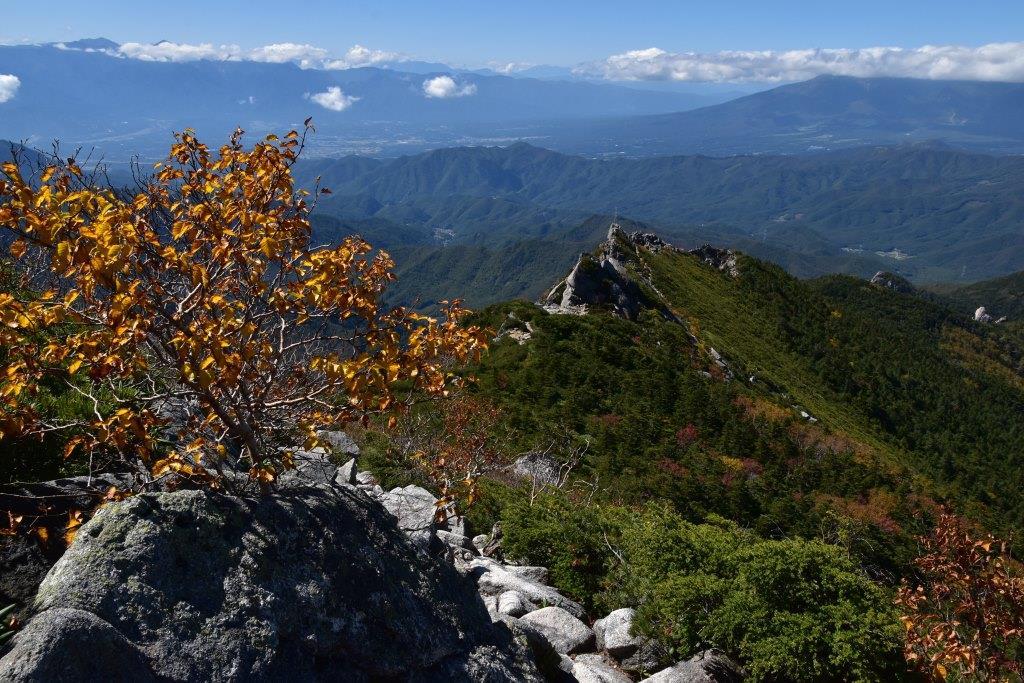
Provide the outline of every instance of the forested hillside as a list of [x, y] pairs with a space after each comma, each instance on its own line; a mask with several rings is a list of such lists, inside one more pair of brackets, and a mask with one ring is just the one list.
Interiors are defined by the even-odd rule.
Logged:
[[524, 239], [565, 239], [562, 234], [591, 214], [620, 214], [656, 225], [659, 231], [685, 244], [712, 243], [731, 245], [780, 263], [802, 276], [842, 271], [863, 276], [885, 268], [920, 282], [971, 281], [1022, 270], [1024, 206], [1016, 189], [1024, 176], [1024, 161], [1017, 157], [995, 157], [924, 146], [865, 148], [808, 156], [671, 157], [601, 160], [565, 155], [524, 144], [505, 148], [456, 148], [375, 163], [355, 157], [327, 162], [309, 161], [296, 169], [300, 182], [309, 186], [318, 175], [334, 194], [320, 204], [319, 211], [342, 219], [380, 219], [400, 230], [415, 230], [427, 240], [497, 246]]
[[1008, 320], [1017, 321], [1024, 319], [1024, 271], [1013, 274], [964, 286], [938, 286], [934, 289], [958, 310], [966, 314], [971, 314], [983, 305], [991, 316], [997, 319], [1005, 316]]
[[[900, 680], [907, 673], [898, 651], [904, 629], [891, 607], [902, 586], [922, 580], [921, 539], [933, 532], [980, 536], [983, 528], [1013, 538], [1024, 528], [1024, 428], [1024, 336], [1018, 326], [979, 323], [933, 298], [842, 275], [803, 281], [752, 257], [717, 249], [680, 250], [649, 235], [614, 230], [596, 249], [590, 249], [538, 305], [520, 301], [493, 305], [474, 316], [497, 334], [490, 352], [465, 372], [474, 379], [457, 405], [459, 418], [426, 412], [414, 424], [456, 424], [454, 435], [515, 463], [484, 478], [466, 524], [476, 534], [501, 521], [506, 553], [550, 568], [553, 585], [596, 615], [624, 605], [636, 608], [636, 630], [687, 656], [712, 642], [746, 665], [756, 678]], [[389, 486], [425, 480], [417, 458], [404, 455], [402, 435], [369, 438], [365, 461]], [[1017, 647], [1011, 639], [992, 650], [1012, 659]], [[915, 611], [902, 601], [907, 626], [917, 630]], [[970, 526], [958, 527], [943, 511], [960, 514]]]
[[777, 267], [740, 256], [737, 277], [715, 270], [687, 253], [633, 248], [630, 269], [677, 320], [666, 320], [651, 310], [634, 323], [596, 310], [585, 316], [555, 315], [530, 304], [506, 304], [483, 311], [480, 318], [500, 329], [531, 330], [525, 344], [504, 338], [477, 370], [479, 391], [507, 411], [525, 447], [558, 429], [568, 429], [590, 441], [585, 468], [617, 500], [669, 499], [683, 513], [698, 518], [714, 511], [768, 536], [817, 535], [829, 513], [858, 520], [871, 530], [871, 562], [897, 576], [910, 548], [908, 533], [916, 527], [915, 517], [942, 500], [1005, 534], [1024, 528], [1020, 453], [1024, 452], [1024, 338], [1010, 328], [978, 324], [938, 304], [849, 277], [834, 276], [812, 281], [796, 280]]

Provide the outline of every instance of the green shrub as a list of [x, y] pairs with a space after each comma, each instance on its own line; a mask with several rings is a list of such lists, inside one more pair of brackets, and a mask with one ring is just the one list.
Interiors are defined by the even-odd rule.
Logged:
[[741, 660], [755, 680], [891, 680], [901, 672], [901, 628], [889, 594], [865, 577], [840, 549], [814, 540], [763, 541], [725, 521], [693, 525], [664, 507], [649, 507], [622, 535], [625, 564], [615, 573], [620, 592], [638, 606], [638, 630], [667, 643], [680, 658], [714, 644]]
[[744, 664], [754, 681], [893, 680], [903, 675], [902, 630], [890, 595], [866, 576], [841, 548], [813, 540], [765, 540], [721, 517], [710, 516], [701, 524], [690, 523], [668, 506], [653, 504], [634, 510], [616, 506], [578, 505], [560, 495], [547, 495], [532, 502], [515, 498], [502, 509], [506, 553], [515, 558], [549, 567], [553, 585], [598, 615], [621, 606], [637, 607], [636, 630], [667, 645], [676, 660], [713, 646], [724, 650]]
[[501, 482], [485, 478], [480, 481], [477, 500], [466, 512], [465, 519], [467, 535], [471, 537], [480, 534], [488, 534], [492, 531], [494, 523], [501, 521], [505, 509], [519, 500], [523, 494], [522, 490]]
[[578, 505], [561, 496], [541, 495], [533, 502], [521, 499], [502, 510], [505, 553], [509, 556], [530, 564], [539, 564], [549, 568], [551, 584], [564, 594], [580, 602], [589, 610], [599, 604], [614, 557], [606, 539], [617, 538], [623, 525], [623, 510], [616, 508], [602, 508], [596, 505]]

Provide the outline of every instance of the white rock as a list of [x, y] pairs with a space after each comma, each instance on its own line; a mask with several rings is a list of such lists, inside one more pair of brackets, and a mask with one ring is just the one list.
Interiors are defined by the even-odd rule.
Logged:
[[380, 502], [398, 521], [398, 526], [413, 542], [417, 547], [428, 551], [435, 542], [435, 534], [436, 527], [434, 522], [437, 499], [428, 491], [413, 484], [402, 488], [396, 488], [380, 496]]
[[497, 603], [497, 612], [515, 617], [520, 617], [528, 613], [537, 609], [537, 605], [531, 602], [518, 591], [507, 591], [498, 596]]
[[376, 499], [384, 495], [384, 490], [378, 485], [374, 485], [372, 486], [357, 486], [358, 489], [363, 491], [369, 496]]
[[336, 455], [345, 455], [358, 456], [360, 452], [359, 446], [355, 443], [353, 439], [344, 432], [340, 431], [320, 431], [317, 435], [320, 440], [328, 445], [332, 453]]
[[643, 638], [631, 635], [631, 629], [636, 614], [633, 608], [622, 608], [612, 612], [604, 618], [595, 622], [594, 627], [597, 639], [597, 647], [607, 651], [610, 655], [620, 660], [628, 657], [637, 651], [643, 642]]
[[331, 462], [322, 449], [315, 449], [311, 450], [296, 450], [291, 453], [294, 460], [294, 469], [285, 472], [281, 479], [281, 484], [295, 481], [330, 485], [336, 478], [339, 468]]
[[545, 584], [548, 582], [548, 568], [537, 566], [526, 566], [506, 565], [504, 569], [516, 575], [536, 583]]
[[532, 603], [540, 605], [552, 605], [560, 607], [576, 617], [581, 617], [585, 614], [582, 606], [558, 593], [555, 589], [514, 574], [500, 563], [490, 558], [481, 557], [473, 560], [470, 564], [469, 573], [476, 578], [478, 590], [481, 595], [496, 596], [508, 591], [517, 591]]
[[521, 619], [534, 626], [543, 633], [557, 651], [563, 654], [572, 654], [593, 651], [595, 638], [594, 632], [574, 615], [562, 608], [553, 606], [543, 608], [527, 614]]
[[525, 454], [516, 459], [511, 468], [512, 473], [534, 483], [539, 486], [546, 485], [554, 485], [558, 483], [560, 473], [559, 464], [554, 458], [543, 452], [538, 451]]
[[347, 462], [338, 469], [335, 481], [340, 484], [351, 485], [355, 485], [357, 473], [356, 462], [356, 458], [350, 458]]
[[632, 683], [630, 677], [616, 668], [600, 654], [584, 654], [576, 657], [572, 670], [572, 675], [581, 683]]
[[463, 516], [457, 516], [454, 514], [449, 514], [442, 526], [447, 528], [450, 532], [464, 537], [465, 534], [465, 524]]
[[464, 529], [463, 518], [451, 515], [442, 523], [435, 523], [437, 512], [437, 498], [427, 490], [415, 485], [409, 485], [405, 487], [395, 488], [379, 497], [381, 504], [399, 520], [399, 525], [416, 543], [423, 533], [431, 533], [436, 529], [447, 531], [462, 536]]
[[473, 547], [469, 541], [465, 536], [442, 529], [436, 532], [439, 539], [447, 545], [456, 548], [464, 549], [472, 551]]

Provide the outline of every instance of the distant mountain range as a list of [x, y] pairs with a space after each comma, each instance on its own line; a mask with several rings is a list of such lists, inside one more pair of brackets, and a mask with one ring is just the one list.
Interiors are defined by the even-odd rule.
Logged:
[[[321, 199], [312, 220], [318, 242], [333, 242], [356, 233], [395, 255], [400, 280], [393, 292], [396, 300], [426, 302], [462, 296], [476, 306], [514, 297], [534, 298], [583, 249], [601, 236], [613, 217], [633, 230], [656, 230], [676, 243], [690, 248], [706, 243], [732, 247], [776, 263], [802, 278], [837, 272], [869, 277], [879, 270], [891, 271], [921, 284], [942, 283], [959, 286], [1024, 270], [1024, 157], [985, 155], [919, 145], [852, 149], [805, 156], [669, 157], [601, 160], [563, 154], [521, 143], [507, 147], [450, 148], [388, 160], [356, 156], [302, 160], [293, 170], [298, 187], [312, 188], [317, 181], [333, 193]], [[996, 304], [1000, 315], [1015, 313], [1014, 289], [962, 291], [963, 306]], [[115, 168], [110, 180], [119, 186], [131, 180]], [[0, 141], [0, 162], [10, 157], [11, 143]], [[25, 159], [38, 164], [35, 151], [27, 150]]]
[[[524, 241], [544, 241], [552, 254], [575, 251], [577, 243], [593, 240], [594, 231], [579, 228], [588, 215], [624, 215], [653, 225], [669, 237], [690, 247], [704, 242], [732, 246], [774, 261], [803, 277], [838, 271], [868, 276], [879, 270], [891, 270], [919, 282], [968, 282], [1024, 270], [1024, 199], [1018, 190], [1024, 183], [1024, 157], [976, 154], [922, 145], [855, 149], [805, 156], [746, 156], [723, 158], [690, 156], [603, 160], [567, 155], [521, 143], [509, 147], [443, 149], [388, 161], [356, 157], [301, 162], [295, 170], [300, 185], [311, 186], [317, 176], [335, 193], [319, 206], [324, 217], [354, 228], [387, 247], [407, 246], [441, 251], [443, 244], [475, 245], [490, 250], [479, 258], [496, 259], [491, 252]], [[564, 268], [564, 261], [552, 255], [543, 258]]]
[[933, 140], [961, 148], [1000, 153], [1024, 153], [1024, 83], [939, 81], [898, 78], [863, 78], [821, 76], [808, 81], [783, 86], [692, 111], [587, 123], [571, 128], [553, 128], [547, 132], [559, 149], [589, 153], [612, 153], [632, 155], [704, 153], [718, 155], [754, 153], [802, 153], [867, 145]]
[[[112, 56], [110, 42], [99, 39], [71, 45], [0, 46], [0, 74], [15, 74], [21, 83], [15, 97], [0, 105], [0, 137], [46, 145], [52, 138], [97, 146], [112, 159], [126, 159], [135, 154], [152, 157], [164, 153], [172, 131], [192, 126], [204, 136], [217, 142], [238, 125], [257, 134], [295, 127], [312, 115], [321, 133], [312, 141], [315, 149], [336, 154], [350, 149], [373, 153], [418, 150], [472, 140], [519, 139], [522, 123], [673, 112], [723, 100], [726, 96], [643, 90], [618, 85], [485, 75], [451, 70], [441, 64], [398, 62], [386, 68], [305, 69], [295, 64], [230, 61], [159, 62]], [[452, 81], [429, 96], [424, 87], [428, 79], [447, 76]]]
[[[384, 157], [462, 144], [503, 144], [521, 139], [558, 150], [597, 156], [641, 156], [683, 154], [805, 153], [868, 145], [934, 140], [958, 148], [995, 153], [1024, 153], [1024, 84], [824, 76], [739, 97], [735, 96], [751, 88], [677, 83], [614, 83], [586, 80], [563, 68], [539, 67], [505, 75], [489, 69], [467, 70], [432, 62], [396, 61], [365, 67], [333, 70], [244, 60], [150, 61], [121, 57], [116, 43], [100, 38], [58, 44], [0, 46], [0, 74], [17, 75], [21, 84], [15, 96], [0, 105], [0, 137], [45, 145], [53, 139], [96, 147], [111, 160], [160, 156], [172, 130], [190, 127], [216, 141], [239, 125], [257, 135], [294, 127], [312, 114], [319, 130], [310, 152], [331, 157], [348, 152]], [[442, 78], [428, 94], [427, 82]]]

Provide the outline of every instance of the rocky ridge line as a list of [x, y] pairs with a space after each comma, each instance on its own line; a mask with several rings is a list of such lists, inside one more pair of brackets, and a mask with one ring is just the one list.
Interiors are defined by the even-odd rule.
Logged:
[[[689, 255], [698, 259], [706, 265], [735, 277], [740, 276], [735, 252], [706, 245], [692, 250], [684, 250], [668, 243], [654, 233], [633, 232], [627, 235], [616, 222], [610, 226], [606, 239], [598, 248], [595, 254], [583, 253], [567, 277], [552, 288], [538, 304], [550, 313], [577, 315], [584, 315], [592, 308], [609, 308], [615, 315], [635, 321], [641, 310], [647, 308], [659, 310], [669, 318], [674, 318], [662, 301], [653, 300], [644, 290], [652, 291], [660, 298], [664, 299], [650, 280], [637, 272], [644, 268], [640, 254], [641, 250], [656, 253], [671, 251]], [[631, 262], [635, 267], [632, 272], [626, 267]]]

